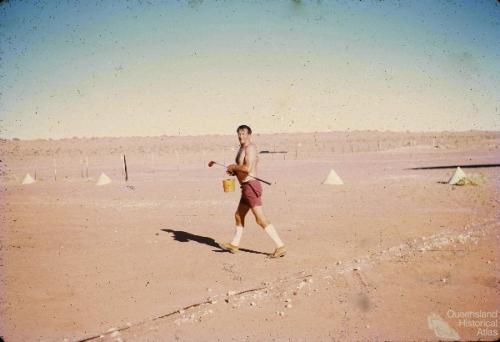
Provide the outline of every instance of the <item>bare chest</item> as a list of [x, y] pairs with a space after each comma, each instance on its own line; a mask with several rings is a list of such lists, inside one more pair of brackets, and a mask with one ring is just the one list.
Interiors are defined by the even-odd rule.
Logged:
[[244, 161], [246, 153], [245, 148], [240, 148], [237, 153], [236, 158], [235, 160], [236, 164], [241, 165], [245, 162]]

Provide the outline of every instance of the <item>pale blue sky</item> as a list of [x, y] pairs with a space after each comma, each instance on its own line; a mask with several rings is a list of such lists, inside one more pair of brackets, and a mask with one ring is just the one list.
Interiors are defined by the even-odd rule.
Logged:
[[173, 1], [168, 2], [146, 1], [12, 1], [0, 4], [0, 135], [4, 137], [35, 138], [89, 136], [232, 134], [237, 124], [246, 123], [259, 133], [366, 129], [427, 131], [432, 130], [499, 130], [500, 124], [500, 6], [496, 1]]

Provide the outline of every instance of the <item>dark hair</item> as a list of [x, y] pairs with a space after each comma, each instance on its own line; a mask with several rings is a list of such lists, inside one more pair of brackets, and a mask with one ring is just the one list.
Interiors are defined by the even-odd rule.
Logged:
[[252, 131], [250, 127], [246, 125], [241, 125], [237, 128], [236, 132], [238, 133], [241, 130], [246, 129], [248, 133], [248, 134], [252, 134]]

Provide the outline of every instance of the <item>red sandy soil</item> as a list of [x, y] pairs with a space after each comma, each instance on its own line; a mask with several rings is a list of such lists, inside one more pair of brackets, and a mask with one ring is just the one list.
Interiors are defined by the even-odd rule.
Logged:
[[[260, 150], [289, 151], [285, 154], [260, 154], [260, 176], [274, 183], [264, 187], [264, 210], [289, 248], [288, 256], [276, 260], [265, 257], [275, 246], [249, 215], [239, 253], [233, 255], [218, 249], [215, 242], [231, 240], [234, 227], [233, 216], [240, 194], [222, 192], [223, 169], [205, 165], [211, 159], [229, 163], [233, 158], [236, 136], [73, 139], [53, 141], [1, 141], [0, 334], [7, 341], [55, 341], [88, 339], [111, 341], [219, 341], [428, 340], [447, 340], [429, 323], [436, 314], [463, 340], [496, 340], [499, 336], [498, 317], [475, 321], [496, 321], [497, 326], [478, 335], [478, 328], [461, 326], [451, 312], [493, 312], [500, 310], [499, 251], [500, 172], [495, 167], [463, 168], [466, 173], [482, 173], [488, 181], [482, 186], [452, 186], [444, 183], [453, 175], [454, 169], [411, 169], [416, 167], [500, 163], [499, 133], [483, 132], [418, 134], [402, 133], [356, 132], [354, 138], [343, 135], [306, 134], [254, 137]], [[333, 168], [346, 184], [335, 186], [320, 184]], [[120, 154], [128, 156], [129, 182], [123, 181]], [[114, 182], [104, 186], [94, 185], [100, 173], [105, 172]], [[89, 179], [82, 177], [81, 159], [89, 157]], [[33, 176], [36, 168], [37, 183], [20, 185], [27, 172]], [[54, 181], [54, 159], [58, 172]], [[338, 148], [342, 137], [344, 148]]]

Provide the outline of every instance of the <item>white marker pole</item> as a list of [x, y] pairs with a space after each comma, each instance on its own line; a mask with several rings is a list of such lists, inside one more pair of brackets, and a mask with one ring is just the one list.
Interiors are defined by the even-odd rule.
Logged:
[[54, 157], [53, 161], [54, 173], [54, 181], [57, 181], [57, 167], [56, 160]]
[[85, 176], [87, 180], [88, 178], [88, 156], [86, 156], [85, 159]]

